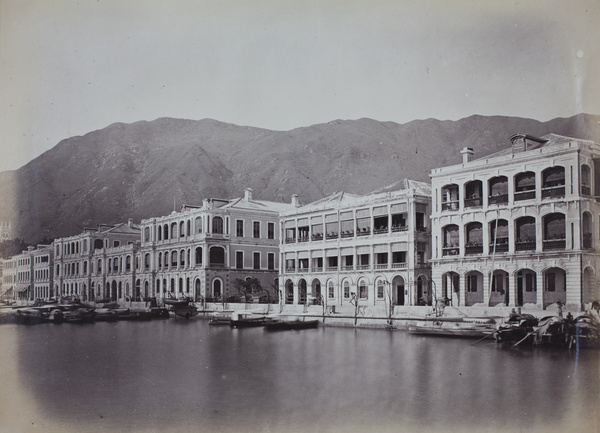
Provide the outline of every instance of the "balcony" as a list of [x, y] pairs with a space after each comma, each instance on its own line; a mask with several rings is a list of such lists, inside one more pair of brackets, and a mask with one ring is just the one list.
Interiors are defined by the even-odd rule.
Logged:
[[502, 204], [507, 204], [508, 202], [508, 194], [497, 194], [499, 195], [489, 196], [488, 198], [488, 202], [490, 205], [495, 204], [497, 205]]
[[356, 266], [356, 270], [360, 271], [361, 270], [368, 270], [370, 269], [370, 265], [366, 264], [364, 265], [358, 265]]
[[514, 194], [514, 201], [519, 201], [535, 199], [535, 194], [536, 196], [535, 190], [526, 190], [524, 191], [516, 191]]
[[490, 249], [490, 254], [499, 253], [505, 253], [509, 251], [508, 239], [499, 239], [496, 241], [496, 245], [494, 247], [494, 243], [490, 243], [489, 247]]
[[409, 228], [405, 225], [399, 225], [395, 226], [392, 226], [392, 232], [398, 232], [407, 231], [408, 229]]
[[566, 239], [562, 238], [564, 239], [558, 239], [544, 240], [543, 243], [543, 249], [544, 251], [557, 250], [564, 250], [566, 247]]
[[522, 251], [535, 251], [536, 249], [536, 244], [535, 240], [517, 240], [515, 244], [515, 251], [519, 252]]
[[542, 198], [561, 198], [565, 196], [565, 189], [564, 185], [560, 186], [557, 186], [542, 188]]
[[374, 265], [374, 269], [379, 270], [389, 269], [387, 268], [389, 267], [387, 263], [382, 263], [384, 264], [376, 264]]
[[295, 268], [293, 267], [286, 267], [285, 270], [286, 273], [295, 273]]
[[344, 265], [346, 266], [341, 266], [341, 271], [352, 271], [354, 270], [354, 266], [352, 265]]
[[331, 232], [326, 234], [326, 239], [337, 239], [339, 236], [340, 235], [336, 232]]
[[327, 266], [326, 269], [327, 272], [336, 272], [338, 269], [338, 267], [336, 266]]
[[383, 228], [378, 228], [373, 230], [373, 234], [387, 234], [389, 232], [387, 227], [381, 227]]
[[406, 269], [407, 267], [407, 263], [405, 262], [401, 263], [392, 263], [392, 269]]
[[358, 229], [357, 230], [357, 236], [363, 236], [370, 235], [371, 231], [370, 228], [364, 227], [366, 228]]
[[294, 238], [286, 238], [285, 241], [286, 244], [292, 243], [296, 243], [296, 239]]
[[483, 245], [479, 243], [467, 243], [465, 246], [465, 255], [483, 254]]
[[311, 236], [311, 240], [314, 241], [319, 241], [323, 239], [323, 234], [321, 233], [317, 233], [319, 234], [314, 234]]
[[307, 242], [308, 242], [309, 239], [308, 236], [303, 236], [298, 238], [298, 243]]
[[321, 272], [323, 271], [323, 267], [321, 266], [316, 266], [312, 268], [312, 272]]
[[464, 207], [467, 208], [478, 207], [482, 207], [483, 205], [483, 199], [480, 197], [472, 197], [474, 198], [466, 199], [464, 201]]
[[459, 202], [458, 200], [456, 201], [450, 201], [442, 203], [442, 211], [457, 211], [459, 208]]
[[459, 255], [459, 248], [456, 246], [452, 246], [450, 247], [443, 247], [442, 250], [443, 256]]
[[354, 235], [354, 231], [342, 231], [341, 236], [341, 238], [346, 238], [355, 236]]

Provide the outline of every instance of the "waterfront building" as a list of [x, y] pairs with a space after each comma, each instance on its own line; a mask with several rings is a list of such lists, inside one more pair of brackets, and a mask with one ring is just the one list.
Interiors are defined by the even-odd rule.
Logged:
[[39, 245], [34, 249], [30, 250], [33, 268], [31, 282], [32, 289], [30, 299], [46, 299], [54, 298], [53, 275], [53, 262], [54, 250], [52, 245]]
[[280, 285], [285, 304], [324, 304], [330, 307], [349, 305], [373, 306], [402, 305], [423, 305], [431, 302], [429, 259], [430, 255], [430, 232], [429, 221], [431, 192], [428, 184], [411, 180], [405, 180], [391, 186], [367, 195], [358, 195], [340, 192], [306, 205], [282, 213], [280, 223], [281, 240], [280, 249]]
[[246, 189], [244, 197], [233, 199], [205, 199], [201, 206], [183, 205], [179, 212], [174, 211], [169, 215], [141, 220], [141, 246], [139, 254], [141, 270], [135, 285], [143, 288], [143, 294], [160, 298], [186, 296], [198, 301], [202, 300], [211, 301], [222, 300], [238, 294], [235, 285], [237, 279], [257, 278], [265, 289], [271, 288], [277, 283], [279, 240], [277, 227], [280, 212], [291, 209], [293, 205], [289, 203], [274, 202], [254, 199], [251, 189]]
[[559, 302], [578, 310], [599, 296], [598, 275], [600, 264], [600, 146], [594, 142], [550, 134], [540, 138], [524, 134], [514, 134], [505, 150], [476, 160], [472, 148], [462, 149], [463, 160], [461, 164], [435, 169], [431, 172], [432, 204], [432, 276], [437, 296], [450, 298], [453, 305], [468, 306], [530, 306], [544, 309]]
[[16, 257], [10, 257], [10, 258], [2, 260], [2, 298], [1, 296], [2, 301], [11, 301], [15, 298], [16, 271]]
[[59, 296], [76, 296], [83, 300], [94, 300], [98, 298], [109, 298], [116, 301], [134, 296], [133, 287], [136, 269], [132, 264], [136, 258], [136, 254], [140, 238], [140, 229], [130, 218], [128, 222], [115, 225], [100, 225], [95, 229], [86, 229], [78, 235], [56, 239], [54, 243], [54, 292]]

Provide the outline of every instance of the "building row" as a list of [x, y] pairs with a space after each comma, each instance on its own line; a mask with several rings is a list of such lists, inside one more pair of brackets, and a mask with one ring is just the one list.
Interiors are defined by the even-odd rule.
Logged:
[[283, 304], [362, 305], [429, 305], [441, 297], [456, 306], [536, 306], [542, 309], [558, 302], [578, 308], [599, 297], [600, 235], [600, 146], [594, 142], [550, 134], [541, 138], [516, 133], [505, 150], [477, 159], [473, 148], [462, 149], [462, 163], [432, 170], [430, 184], [407, 179], [365, 196], [340, 192], [303, 206], [294, 195], [289, 204], [254, 199], [249, 188], [240, 199], [207, 199], [199, 206], [186, 205], [168, 215], [86, 230], [80, 234], [55, 240], [52, 245], [40, 245], [2, 262], [2, 293], [14, 299], [45, 299], [74, 294], [84, 300], [110, 299], [120, 301], [187, 296], [197, 301], [226, 299], [237, 294], [242, 280], [257, 279], [263, 288], [278, 295]]

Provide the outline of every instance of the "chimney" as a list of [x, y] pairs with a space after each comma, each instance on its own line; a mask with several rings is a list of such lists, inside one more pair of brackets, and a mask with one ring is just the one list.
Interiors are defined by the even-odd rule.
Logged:
[[298, 200], [298, 196], [297, 194], [293, 194], [291, 197], [291, 203], [294, 207], [298, 207], [299, 205]]
[[473, 148], [466, 147], [461, 150], [461, 154], [463, 155], [463, 164], [465, 164], [472, 161], [474, 153], [474, 152]]
[[251, 201], [253, 197], [252, 196], [252, 189], [250, 188], [245, 188], [245, 193], [244, 197], [245, 201]]
[[128, 220], [128, 226], [130, 229], [133, 225], [133, 220], [134, 219], [130, 218]]

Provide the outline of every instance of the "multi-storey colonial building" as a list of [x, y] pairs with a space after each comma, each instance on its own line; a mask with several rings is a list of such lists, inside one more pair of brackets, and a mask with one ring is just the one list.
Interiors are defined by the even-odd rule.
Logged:
[[97, 298], [110, 298], [114, 300], [122, 300], [127, 297], [139, 298], [139, 294], [133, 291], [136, 267], [132, 264], [136, 261], [136, 254], [139, 247], [140, 229], [130, 218], [128, 222], [112, 226], [108, 225], [101, 225], [96, 229], [87, 229], [77, 235], [58, 239], [54, 241], [54, 291], [57, 295], [68, 296], [77, 296], [84, 300], [93, 300]]
[[344, 305], [357, 302], [362, 305], [384, 306], [388, 303], [399, 305], [416, 305], [430, 302], [428, 259], [430, 255], [429, 218], [431, 194], [428, 184], [410, 180], [406, 180], [385, 189], [365, 196], [343, 193], [337, 193], [312, 203], [281, 214], [280, 281], [286, 304], [302, 304], [324, 302], [328, 305]]
[[47, 299], [55, 297], [54, 288], [52, 285], [53, 279], [53, 261], [54, 251], [52, 245], [38, 245], [36, 249], [31, 250], [31, 257], [33, 266], [32, 279], [32, 287], [31, 298], [36, 299]]
[[463, 163], [433, 170], [431, 174], [432, 192], [432, 236], [433, 246], [432, 275], [437, 296], [452, 298], [453, 305], [514, 306], [534, 305], [541, 309], [559, 302], [577, 308], [599, 297], [598, 273], [600, 264], [600, 232], [598, 218], [600, 214], [600, 146], [596, 143], [552, 134], [539, 138], [518, 133], [510, 138], [512, 146], [501, 152], [481, 159], [473, 159], [473, 149], [463, 148]]
[[202, 206], [182, 206], [181, 210], [165, 216], [142, 220], [141, 225], [142, 235], [140, 254], [141, 268], [139, 278], [135, 283], [141, 285], [144, 293], [161, 298], [187, 296], [193, 299], [222, 299], [237, 293], [233, 286], [235, 279], [257, 278], [264, 289], [272, 286], [277, 282], [279, 240], [277, 227], [280, 212], [294, 208], [292, 204], [266, 201], [253, 199], [252, 189], [246, 189], [244, 197], [230, 200], [214, 199], [204, 199]]

